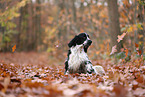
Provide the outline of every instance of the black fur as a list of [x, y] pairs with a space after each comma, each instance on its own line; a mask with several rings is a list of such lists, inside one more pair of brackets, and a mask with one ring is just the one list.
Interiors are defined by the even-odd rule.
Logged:
[[68, 64], [69, 56], [71, 53], [70, 49], [69, 51], [68, 49], [67, 60], [65, 63], [65, 74], [68, 69]]
[[[69, 42], [68, 47], [71, 48], [75, 47], [77, 45], [83, 45], [84, 53], [87, 53], [87, 50], [89, 46], [90, 46], [92, 42], [89, 38], [89, 35], [85, 33], [82, 33], [76, 36]], [[92, 66], [92, 63], [88, 60], [84, 61], [80, 62], [82, 63], [77, 66], [79, 66], [77, 70], [72, 69], [74, 68], [69, 68], [69, 66], [68, 62], [70, 58], [71, 57], [69, 57], [71, 53], [72, 53], [70, 49], [68, 51], [67, 57], [68, 57], [65, 63], [65, 75], [68, 71], [68, 73], [90, 73], [94, 72], [94, 69], [92, 68], [88, 71], [87, 67], [88, 63], [90, 65], [91, 64]], [[87, 60], [88, 58], [87, 56], [87, 58], [85, 57]], [[73, 60], [76, 61], [78, 60]]]

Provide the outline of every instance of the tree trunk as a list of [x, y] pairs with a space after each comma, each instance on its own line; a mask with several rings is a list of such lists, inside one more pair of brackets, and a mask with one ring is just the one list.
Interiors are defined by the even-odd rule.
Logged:
[[21, 41], [20, 43], [21, 39], [20, 38], [22, 30], [22, 19], [23, 17], [22, 12], [22, 8], [20, 8], [20, 14], [19, 21], [18, 30], [18, 34], [16, 35], [17, 39], [16, 38], [17, 48], [21, 50], [20, 47], [21, 49], [21, 43], [20, 45]]
[[72, 5], [72, 11], [73, 21], [75, 24], [77, 20], [76, 9], [75, 4], [75, 0], [71, 0], [72, 2], [71, 1]]
[[71, 25], [74, 32], [77, 33], [79, 32], [77, 28], [77, 17], [75, 4], [76, 0], [71, 0], [72, 8], [71, 7], [72, 11], [72, 21]]
[[108, 5], [108, 9], [109, 21], [109, 31], [111, 42], [110, 44], [112, 48], [114, 45], [117, 45], [117, 51], [121, 50], [119, 49], [123, 47], [122, 42], [118, 43], [117, 42], [117, 36], [121, 34], [120, 27], [119, 18], [119, 14], [118, 9], [117, 0], [107, 0]]
[[139, 40], [139, 45], [140, 47], [139, 48], [141, 52], [141, 56], [143, 54], [143, 50], [144, 40], [144, 32], [143, 28], [144, 30], [143, 23], [144, 19], [143, 18], [144, 16], [142, 10], [143, 12], [143, 4], [139, 3], [138, 17], [139, 22], [141, 25], [142, 29], [139, 28], [138, 30]]
[[[145, 4], [144, 6], [144, 16], [143, 20], [144, 18], [143, 22], [144, 26], [143, 24], [144, 30], [143, 29], [144, 32], [144, 38], [143, 42], [144, 40], [143, 46], [145, 43]], [[145, 46], [144, 48], [143, 55], [145, 52]]]
[[69, 3], [70, 1], [69, 0], [65, 0], [65, 5], [66, 13], [65, 11], [66, 19], [66, 24], [67, 22], [66, 29], [66, 36], [64, 37], [67, 41], [68, 39], [67, 38], [69, 37], [70, 29], [70, 21], [69, 14], [70, 16], [69, 7]]
[[[37, 47], [41, 45], [42, 41], [41, 36], [41, 5], [40, 7], [41, 3], [41, 0], [36, 0], [36, 2], [38, 6], [36, 6], [36, 26], [37, 40]], [[40, 49], [37, 50], [40, 52]]]
[[[134, 6], [135, 10], [134, 15], [134, 24], [137, 24], [137, 20], [136, 16], [137, 12], [137, 0], [135, 0], [135, 5]], [[138, 43], [137, 35], [137, 31], [135, 29], [134, 34], [134, 43]], [[136, 50], [135, 46], [134, 45], [134, 50]]]
[[[2, 48], [2, 51], [5, 51], [5, 46], [4, 48], [2, 47], [1, 47], [5, 42], [5, 37], [4, 33], [5, 31], [5, 27], [2, 27], [0, 23], [0, 33], [2, 33], [2, 43], [0, 43], [0, 48]], [[0, 10], [3, 11], [5, 7], [5, 4], [1, 3], [0, 4]], [[1, 50], [0, 49], [0, 51], [1, 51]]]

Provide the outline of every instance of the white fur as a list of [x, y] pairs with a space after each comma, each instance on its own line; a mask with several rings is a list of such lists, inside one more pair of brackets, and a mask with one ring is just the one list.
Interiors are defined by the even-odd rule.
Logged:
[[[90, 38], [88, 37], [87, 36], [86, 42], [85, 40], [83, 44], [86, 45], [89, 39], [90, 41]], [[86, 36], [88, 35], [86, 34], [85, 32]]]
[[71, 55], [70, 53], [68, 64], [69, 64], [69, 68], [74, 68], [72, 69], [77, 70], [78, 69], [80, 64], [85, 61], [89, 61], [88, 56], [84, 51], [83, 46], [84, 45], [76, 45], [75, 47], [71, 47], [70, 49], [71, 51]]
[[87, 63], [86, 67], [87, 71], [92, 72], [90, 71], [93, 67], [91, 66], [94, 66], [90, 63]]

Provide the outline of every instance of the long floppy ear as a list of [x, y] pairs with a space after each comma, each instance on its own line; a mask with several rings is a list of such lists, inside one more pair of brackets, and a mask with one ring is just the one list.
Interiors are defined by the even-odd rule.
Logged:
[[84, 50], [87, 54], [87, 50], [89, 46], [85, 46], [84, 49]]
[[69, 43], [68, 45], [69, 47], [76, 46], [78, 38], [78, 36], [75, 36]]

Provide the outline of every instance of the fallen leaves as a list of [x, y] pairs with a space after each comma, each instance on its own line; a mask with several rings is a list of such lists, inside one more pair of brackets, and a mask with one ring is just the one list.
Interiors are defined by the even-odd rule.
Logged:
[[134, 95], [139, 96], [145, 95], [145, 89], [139, 88], [137, 88], [133, 93]]
[[1, 91], [5, 93], [7, 89], [9, 84], [10, 84], [10, 76], [8, 76], [4, 78], [4, 85], [3, 83], [4, 89]]
[[[100, 75], [92, 74], [74, 74], [64, 75], [64, 65], [34, 65], [36, 64], [30, 65], [31, 64], [23, 65], [13, 63], [9, 64], [0, 63], [0, 96], [7, 97], [7, 96], [14, 97], [25, 97], [29, 96], [48, 97], [58, 97], [62, 96], [69, 97], [95, 97], [93, 96], [100, 97], [123, 97], [128, 96], [126, 97], [141, 96], [145, 96], [145, 78], [144, 73], [145, 75], [145, 69], [144, 62], [142, 58], [138, 59], [129, 61], [131, 62], [115, 64], [110, 61], [112, 60], [98, 60], [95, 64], [101, 65], [104, 69], [106, 74], [101, 76]], [[126, 49], [126, 56], [128, 51]]]
[[127, 95], [127, 91], [124, 86], [117, 84], [118, 85], [114, 85], [113, 90], [114, 93], [115, 91], [115, 97], [126, 97]]

